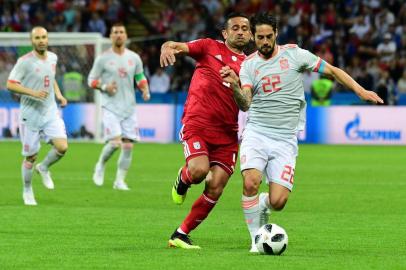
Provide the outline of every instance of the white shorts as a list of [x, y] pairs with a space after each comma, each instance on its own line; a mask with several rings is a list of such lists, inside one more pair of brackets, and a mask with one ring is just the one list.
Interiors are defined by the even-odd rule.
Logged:
[[108, 110], [103, 109], [103, 120], [104, 140], [107, 141], [119, 136], [135, 141], [139, 141], [140, 139], [138, 124], [135, 109], [132, 115], [125, 119], [121, 119], [115, 114]]
[[65, 126], [64, 122], [61, 117], [57, 116], [49, 121], [42, 127], [38, 130], [34, 130], [30, 128], [20, 121], [20, 139], [23, 145], [22, 154], [24, 156], [31, 156], [39, 152], [41, 146], [40, 143], [40, 139], [43, 138], [47, 143], [53, 139], [67, 139], [67, 135]]
[[283, 186], [292, 191], [294, 180], [294, 175], [296, 160], [298, 153], [298, 146], [296, 136], [289, 141], [274, 139], [264, 135], [251, 131], [246, 131], [244, 132], [240, 150], [240, 161], [241, 171], [248, 169], [256, 169], [262, 172], [265, 176], [268, 184], [272, 182]]

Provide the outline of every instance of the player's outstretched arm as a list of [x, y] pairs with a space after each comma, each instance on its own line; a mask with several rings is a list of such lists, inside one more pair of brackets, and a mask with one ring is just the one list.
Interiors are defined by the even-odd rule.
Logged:
[[66, 106], [68, 102], [67, 100], [62, 94], [58, 85], [56, 81], [54, 81], [54, 86], [55, 96], [56, 98], [59, 102], [61, 106], [61, 107], [65, 107]]
[[148, 81], [143, 73], [141, 73], [135, 75], [136, 82], [138, 87], [142, 93], [142, 97], [144, 101], [149, 101], [151, 97], [150, 94]]
[[11, 82], [13, 81], [8, 80], [6, 85], [7, 89], [16, 93], [33, 97], [41, 100], [45, 100], [48, 96], [48, 91], [44, 90], [36, 91], [32, 89], [22, 86], [20, 83], [16, 82]]
[[241, 89], [240, 84], [240, 83], [238, 75], [228, 66], [223, 66], [220, 71], [220, 74], [226, 84], [229, 84], [233, 91], [234, 98], [240, 110], [244, 111], [244, 112], [248, 110], [251, 104], [252, 100], [252, 88], [248, 86], [243, 86]]
[[170, 41], [166, 41], [168, 42], [163, 43], [161, 47], [160, 62], [161, 67], [165, 67], [169, 65], [173, 65], [176, 61], [176, 55], [179, 54], [187, 54], [189, 53], [189, 49], [186, 43]]
[[370, 101], [374, 103], [379, 103], [383, 104], [384, 102], [383, 101], [375, 92], [371, 91], [365, 89], [360, 85], [348, 74], [345, 71], [341, 69], [331, 65], [326, 62], [325, 63], [326, 67], [325, 65], [324, 72], [325, 74], [333, 76], [338, 82], [355, 92], [361, 99], [366, 101]]

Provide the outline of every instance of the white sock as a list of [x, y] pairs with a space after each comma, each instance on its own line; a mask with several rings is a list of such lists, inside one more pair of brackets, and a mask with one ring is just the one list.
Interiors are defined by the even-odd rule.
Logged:
[[129, 168], [132, 160], [132, 152], [133, 144], [131, 143], [123, 143], [122, 146], [120, 155], [118, 161], [118, 165], [116, 177], [116, 181], [124, 181]]
[[260, 209], [265, 208], [271, 209], [271, 207], [269, 201], [269, 195], [267, 196], [263, 196], [261, 197], [263, 198], [259, 197], [260, 198], [259, 203]]
[[62, 158], [64, 154], [59, 153], [55, 148], [52, 148], [47, 154], [43, 161], [41, 163], [40, 161], [41, 167], [41, 169], [47, 171], [50, 166], [55, 163], [60, 159]]
[[22, 166], [22, 177], [23, 181], [24, 191], [28, 191], [32, 188], [32, 184], [33, 167], [33, 163], [30, 162], [26, 160], [24, 160]]
[[103, 166], [111, 157], [115, 151], [119, 148], [120, 144], [115, 142], [109, 141], [109, 142], [105, 144], [99, 157], [98, 163]]
[[242, 202], [241, 200], [244, 215], [245, 219], [251, 238], [253, 240], [259, 228], [260, 223], [259, 210], [259, 200], [258, 195], [253, 196], [249, 197], [242, 195]]

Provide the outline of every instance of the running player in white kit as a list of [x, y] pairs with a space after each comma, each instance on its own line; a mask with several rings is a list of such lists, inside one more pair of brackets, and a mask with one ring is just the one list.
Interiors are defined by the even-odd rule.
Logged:
[[[277, 23], [274, 17], [266, 13], [260, 13], [252, 19], [251, 28], [258, 51], [249, 56], [243, 63], [239, 74], [241, 86], [238, 77], [229, 67], [224, 67], [220, 72], [225, 82], [231, 83], [233, 88], [236, 102], [243, 111], [248, 111], [248, 120], [243, 135], [240, 152], [240, 161], [244, 184], [243, 185], [242, 206], [245, 218], [252, 241], [251, 252], [258, 252], [254, 242], [254, 237], [258, 229], [268, 222], [270, 210], [278, 211], [283, 209], [293, 188], [296, 159], [298, 152], [297, 133], [304, 128], [306, 107], [302, 77], [302, 73], [306, 70], [322, 73], [332, 76], [339, 82], [356, 93], [363, 100], [379, 103], [384, 103], [375, 92], [365, 90], [346, 73], [342, 70], [329, 64], [315, 55], [293, 44], [289, 44], [281, 46], [276, 44], [276, 39], [278, 34]], [[269, 193], [258, 194], [259, 187], [264, 174], [269, 187]]]
[[125, 181], [126, 175], [132, 160], [132, 154], [133, 142], [139, 141], [139, 134], [135, 106], [136, 105], [134, 91], [134, 77], [145, 101], [150, 100], [150, 94], [147, 80], [144, 75], [142, 62], [138, 54], [125, 48], [125, 43], [127, 39], [126, 29], [123, 24], [118, 23], [113, 25], [111, 29], [110, 38], [112, 42], [112, 47], [96, 58], [88, 78], [88, 83], [90, 87], [101, 91], [102, 96], [104, 138], [106, 142], [94, 169], [93, 180], [97, 186], [103, 185], [104, 177], [105, 164], [117, 149], [121, 147], [121, 152], [118, 160], [116, 177], [113, 188], [120, 190], [130, 190]]
[[30, 34], [33, 50], [27, 54], [19, 58], [16, 64], [10, 74], [7, 83], [7, 88], [12, 91], [21, 94], [20, 111], [20, 136], [23, 147], [22, 153], [25, 158], [22, 165], [23, 191], [23, 200], [26, 205], [37, 205], [34, 195], [31, 182], [32, 182], [33, 166], [40, 148], [40, 138], [44, 135], [47, 142], [52, 143], [53, 147], [48, 153], [44, 160], [35, 166], [35, 170], [41, 175], [43, 183], [47, 189], [54, 189], [54, 184], [50, 176], [49, 167], [63, 157], [68, 147], [65, 125], [59, 114], [55, 98], [56, 98], [62, 107], [67, 106], [67, 100], [63, 97], [55, 79], [56, 65], [58, 60], [57, 55], [47, 50], [48, 46], [48, 37], [47, 30], [42, 27], [34, 27]]

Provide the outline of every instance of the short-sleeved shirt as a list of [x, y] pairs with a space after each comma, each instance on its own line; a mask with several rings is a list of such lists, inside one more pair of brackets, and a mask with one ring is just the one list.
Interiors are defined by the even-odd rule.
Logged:
[[196, 60], [196, 67], [191, 81], [182, 119], [183, 124], [199, 128], [203, 128], [216, 131], [222, 131], [230, 133], [234, 133], [238, 131], [238, 115], [239, 109], [234, 99], [232, 90], [222, 79], [219, 72], [222, 66], [228, 65], [238, 74], [242, 62], [246, 57], [243, 53], [239, 54], [235, 53], [228, 48], [224, 42], [210, 39], [200, 39], [186, 43], [189, 49], [189, 55]]
[[143, 72], [143, 65], [139, 55], [127, 49], [121, 55], [114, 52], [112, 48], [111, 48], [96, 58], [91, 71], [88, 77], [88, 82], [90, 86], [94, 80], [101, 80], [101, 84], [107, 84], [115, 81], [117, 85], [117, 91], [115, 95], [109, 96], [106, 92], [102, 92], [102, 97], [101, 102], [103, 107], [115, 114], [120, 118], [123, 119], [130, 117], [135, 110], [135, 103], [136, 105], [134, 90], [134, 76]]
[[56, 117], [58, 113], [55, 98], [54, 86], [55, 78], [56, 66], [58, 58], [57, 55], [47, 50], [47, 58], [44, 60], [37, 57], [33, 51], [21, 57], [20, 57], [10, 73], [8, 80], [12, 82], [19, 83], [23, 86], [37, 91], [46, 90], [50, 93], [45, 100], [40, 100], [27, 95], [22, 95], [20, 105], [20, 121], [24, 122], [25, 125], [33, 130], [39, 130], [47, 122]]
[[246, 129], [251, 130], [274, 137], [290, 139], [304, 128], [305, 120], [305, 100], [302, 73], [306, 70], [310, 70], [315, 72], [319, 71], [320, 65], [324, 64], [322, 59], [306, 50], [300, 48], [294, 44], [289, 44], [275, 47], [277, 54], [271, 58], [267, 60], [263, 58], [256, 52], [251, 55], [243, 62], [240, 74], [241, 86], [248, 85], [252, 87], [253, 91], [253, 98], [248, 113], [248, 117]]

